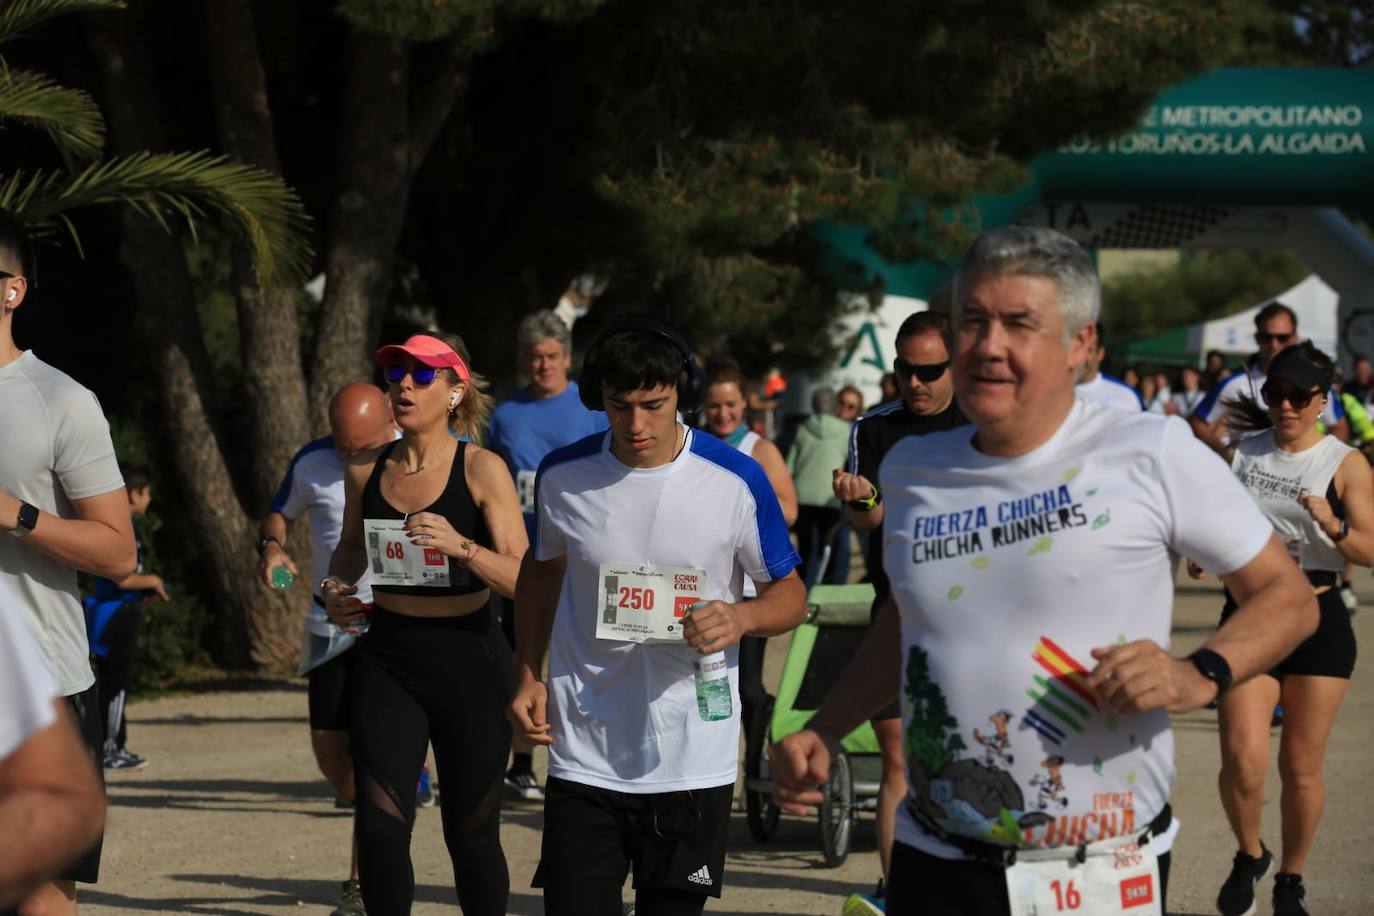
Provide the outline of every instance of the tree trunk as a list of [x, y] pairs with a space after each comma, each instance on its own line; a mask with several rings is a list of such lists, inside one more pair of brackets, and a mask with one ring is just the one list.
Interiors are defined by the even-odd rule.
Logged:
[[[233, 272], [246, 396], [241, 401], [250, 419], [252, 450], [252, 477], [249, 488], [252, 505], [264, 511], [294, 452], [311, 437], [294, 290], [287, 288], [261, 289], [253, 269], [250, 246], [237, 237], [233, 243]], [[224, 151], [233, 159], [277, 174], [281, 173], [269, 100], [259, 52], [251, 3], [246, 0], [206, 0], [211, 69], [218, 131]]]
[[[269, 592], [256, 578], [255, 527], [238, 497], [213, 426], [209, 366], [181, 244], [152, 221], [126, 213], [122, 258], [129, 267], [140, 301], [150, 318], [149, 349], [157, 354], [166, 423], [185, 506], [212, 577], [211, 588], [201, 590], [218, 611], [222, 658], [233, 667], [256, 666], [272, 672], [290, 671], [297, 656], [301, 588], [293, 589], [290, 601]], [[93, 14], [87, 18], [87, 35], [105, 85], [113, 147], [120, 153], [166, 148], [150, 66], [133, 11], [126, 13]]]
[[395, 38], [353, 31], [348, 42], [344, 114], [341, 130], [339, 182], [327, 259], [326, 284], [310, 385], [313, 425], [318, 430], [327, 426], [326, 405], [333, 392], [346, 383], [373, 378], [372, 356], [386, 308], [396, 247], [404, 222], [413, 177], [449, 115], [466, 79], [458, 60], [447, 56], [412, 99], [411, 45]]

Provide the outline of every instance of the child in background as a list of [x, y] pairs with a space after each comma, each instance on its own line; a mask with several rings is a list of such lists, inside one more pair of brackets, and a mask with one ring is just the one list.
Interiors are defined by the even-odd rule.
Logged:
[[[127, 691], [131, 683], [144, 597], [154, 596], [164, 601], [168, 598], [162, 577], [144, 570], [142, 543], [135, 573], [117, 582], [101, 577], [94, 578], [92, 594], [84, 600], [89, 640], [98, 679], [99, 697], [105, 729], [104, 766], [107, 770], [137, 770], [147, 765], [144, 758], [128, 751], [124, 711]], [[145, 514], [151, 502], [151, 482], [147, 471], [140, 467], [122, 467], [131, 515], [136, 519]]]

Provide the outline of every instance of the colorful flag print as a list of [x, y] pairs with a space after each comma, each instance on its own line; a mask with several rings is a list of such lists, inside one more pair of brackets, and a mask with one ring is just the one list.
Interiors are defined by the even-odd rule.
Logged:
[[1050, 638], [1042, 636], [1032, 656], [1049, 676], [1035, 675], [1026, 693], [1035, 704], [1024, 713], [1023, 722], [1055, 745], [1062, 744], [1069, 732], [1082, 733], [1087, 722], [1098, 708], [1098, 701], [1094, 691], [1087, 684], [1088, 669]]

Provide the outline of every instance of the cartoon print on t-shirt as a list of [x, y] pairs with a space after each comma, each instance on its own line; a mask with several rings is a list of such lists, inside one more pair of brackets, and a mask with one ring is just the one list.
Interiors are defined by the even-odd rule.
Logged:
[[1030, 785], [1038, 788], [1036, 806], [1043, 811], [1056, 803], [1062, 808], [1067, 807], [1068, 803], [1061, 771], [1064, 760], [1063, 756], [1052, 755], [1047, 757], [1041, 762], [1044, 772], [1038, 773], [1031, 778]]
[[993, 732], [985, 736], [976, 728], [973, 731], [973, 739], [984, 747], [984, 764], [991, 767], [999, 763], [1008, 766], [1013, 765], [1014, 756], [1009, 752], [1010, 738], [1007, 731], [1007, 727], [1013, 715], [1007, 710], [1000, 710], [988, 717], [994, 728]]
[[1020, 845], [1025, 831], [1048, 824], [1052, 818], [1040, 811], [1027, 812], [1023, 791], [1009, 772], [989, 763], [959, 756], [968, 747], [959, 733], [959, 722], [950, 714], [945, 696], [930, 676], [928, 655], [918, 646], [911, 646], [908, 653], [904, 691], [905, 704], [909, 713], [904, 738], [910, 792], [905, 804], [918, 822], [935, 831], [1006, 845]]

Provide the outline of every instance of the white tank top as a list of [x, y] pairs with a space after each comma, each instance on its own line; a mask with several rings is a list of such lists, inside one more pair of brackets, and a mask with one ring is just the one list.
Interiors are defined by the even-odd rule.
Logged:
[[1329, 498], [1336, 468], [1352, 449], [1332, 436], [1326, 436], [1318, 443], [1302, 452], [1290, 453], [1277, 449], [1272, 428], [1239, 442], [1232, 463], [1233, 471], [1255, 500], [1288, 550], [1305, 570], [1342, 571], [1347, 561], [1298, 500], [1303, 493]]
[[[750, 428], [735, 446], [738, 451], [752, 458], [754, 447], [762, 437]], [[743, 583], [743, 598], [748, 599], [757, 598], [757, 590], [753, 581], [746, 576]]]

